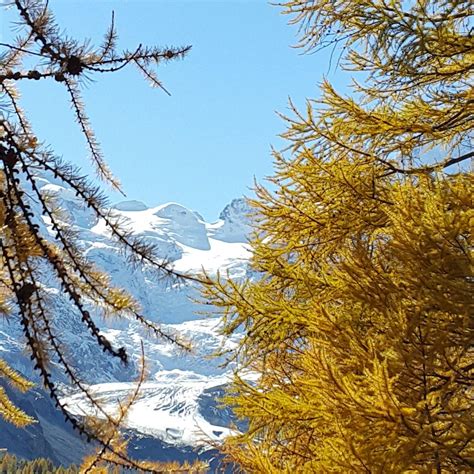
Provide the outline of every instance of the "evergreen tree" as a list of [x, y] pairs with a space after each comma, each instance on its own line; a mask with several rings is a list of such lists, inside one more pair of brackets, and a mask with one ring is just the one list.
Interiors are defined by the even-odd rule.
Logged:
[[68, 467], [55, 467], [53, 463], [48, 459], [40, 458], [30, 461], [18, 458], [14, 455], [7, 453], [0, 456], [0, 474], [15, 474], [19, 473], [32, 474], [76, 474], [80, 471], [77, 466], [72, 465]]
[[[89, 440], [94, 440], [99, 446], [99, 456], [88, 463], [89, 472], [100, 459], [106, 458], [113, 463], [139, 469], [142, 465], [129, 459], [116, 432], [126, 412], [121, 407], [117, 416], [109, 415], [89, 391], [68, 356], [68, 349], [55, 328], [53, 315], [47, 308], [44, 289], [41, 284], [41, 274], [47, 271], [56, 277], [58, 284], [74, 304], [76, 312], [70, 316], [82, 321], [85, 330], [91, 333], [105, 353], [127, 364], [127, 354], [124, 348], [116, 347], [103, 335], [86, 308], [86, 300], [94, 302], [108, 315], [120, 314], [135, 318], [155, 335], [166, 339], [186, 349], [188, 345], [173, 334], [166, 333], [143, 316], [137, 303], [125, 290], [112, 287], [107, 275], [99, 271], [82, 254], [64, 212], [52, 196], [41, 191], [37, 175], [43, 173], [52, 175], [75, 193], [108, 227], [110, 232], [133, 262], [147, 265], [156, 269], [160, 276], [191, 279], [175, 272], [162, 260], [154, 246], [131, 235], [116, 216], [106, 211], [107, 201], [99, 189], [88, 181], [78, 169], [54, 155], [36, 136], [20, 106], [19, 87], [23, 81], [55, 81], [66, 90], [80, 130], [83, 135], [98, 176], [113, 188], [120, 190], [120, 184], [107, 167], [81, 101], [81, 81], [86, 76], [115, 72], [129, 65], [134, 66], [156, 87], [164, 89], [153, 68], [159, 64], [184, 57], [190, 48], [164, 48], [140, 46], [132, 50], [118, 51], [114, 17], [102, 44], [95, 48], [87, 41], [79, 42], [66, 35], [57, 24], [46, 2], [39, 0], [13, 0], [8, 4], [18, 12], [18, 36], [13, 43], [1, 43], [0, 70], [0, 233], [0, 312], [22, 326], [29, 352], [45, 388], [68, 422]], [[63, 367], [73, 386], [83, 392], [106, 421], [81, 420], [70, 415], [63, 404], [58, 386], [49, 368], [51, 359]], [[4, 391], [0, 389], [0, 416], [20, 427], [34, 420], [12, 404]], [[20, 390], [27, 390], [31, 385], [0, 359], [0, 376]], [[33, 213], [33, 203], [39, 204], [42, 214], [50, 223], [54, 238], [40, 230], [41, 215]], [[147, 464], [147, 470], [156, 470], [151, 464]]]
[[[310, 51], [322, 46], [334, 46], [344, 68], [363, 73], [363, 83], [354, 82], [351, 96], [342, 96], [326, 80], [321, 84], [322, 98], [308, 101], [304, 113], [294, 107], [284, 137], [290, 142], [286, 151], [275, 154], [274, 192], [258, 185], [254, 205], [256, 225], [251, 265], [258, 277], [237, 281], [222, 279], [203, 291], [223, 312], [226, 335], [243, 329], [243, 339], [228, 356], [241, 368], [226, 399], [238, 415], [249, 420], [249, 429], [226, 440], [224, 451], [247, 472], [332, 472], [337, 473], [472, 472], [474, 468], [472, 383], [474, 364], [473, 338], [472, 175], [467, 168], [472, 152], [474, 41], [472, 34], [472, 4], [462, 1], [418, 0], [414, 2], [393, 1], [293, 0], [283, 4], [284, 11], [300, 29], [300, 47]], [[250, 371], [260, 375], [252, 384], [241, 374]]]

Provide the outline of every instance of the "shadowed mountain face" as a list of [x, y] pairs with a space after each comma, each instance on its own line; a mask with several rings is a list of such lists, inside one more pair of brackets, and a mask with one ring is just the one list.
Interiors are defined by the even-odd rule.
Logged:
[[[129, 319], [104, 319], [95, 307], [88, 308], [107, 339], [117, 347], [126, 347], [131, 363], [126, 368], [100, 351], [92, 338], [85, 331], [79, 316], [51, 276], [46, 273], [43, 280], [48, 296], [48, 306], [61, 339], [70, 350], [69, 355], [72, 363], [109, 410], [113, 411], [119, 399], [126, 398], [133, 388], [143, 339], [147, 358], [148, 378], [136, 403], [130, 412], [126, 427], [134, 433], [131, 443], [133, 456], [163, 460], [193, 459], [199, 451], [208, 458], [213, 458], [212, 451], [206, 451], [205, 445], [209, 441], [218, 442], [228, 435], [232, 417], [230, 411], [217, 408], [214, 395], [220, 395], [231, 374], [229, 369], [218, 368], [222, 360], [209, 360], [208, 356], [218, 349], [235, 345], [238, 339], [226, 340], [219, 333], [219, 318], [196, 315], [202, 308], [192, 301], [199, 293], [195, 286], [162, 280], [150, 267], [130, 268], [104, 224], [83, 208], [72, 194], [53, 180], [42, 179], [43, 190], [56, 196], [62, 206], [69, 211], [84, 254], [110, 275], [114, 284], [127, 289], [139, 301], [146, 316], [170, 330], [178, 331], [194, 343], [194, 355], [182, 355], [171, 345], [161, 340], [147, 338], [139, 324]], [[113, 211], [127, 220], [130, 231], [158, 245], [163, 258], [173, 263], [180, 272], [199, 272], [204, 268], [210, 275], [218, 271], [237, 277], [246, 275], [249, 254], [246, 236], [250, 229], [247, 214], [249, 210], [244, 200], [235, 200], [225, 208], [217, 222], [207, 224], [198, 213], [175, 203], [150, 208], [141, 202], [131, 201], [115, 204]], [[64, 422], [62, 417], [39, 388], [27, 394], [9, 392], [13, 400], [28, 413], [36, 417], [39, 422], [25, 430], [18, 430], [0, 420], [0, 446], [19, 456], [31, 459], [39, 456], [48, 457], [56, 463], [67, 464], [80, 461], [89, 448]], [[24, 339], [13, 314], [8, 321], [0, 320], [0, 356], [22, 373], [35, 379], [30, 362], [24, 351]], [[90, 407], [85, 399], [68, 387], [68, 381], [53, 362], [51, 369], [64, 385], [64, 396], [71, 412], [79, 416], [90, 413]], [[49, 220], [43, 219], [42, 225], [48, 232]]]
[[20, 394], [4, 386], [9, 396], [14, 403], [36, 419], [37, 423], [21, 429], [17, 428], [0, 418], [0, 448], [6, 448], [8, 452], [26, 459], [34, 459], [40, 457], [48, 458], [56, 464], [68, 465], [78, 461], [94, 448], [82, 441], [79, 437], [64, 420], [61, 414], [57, 411], [47, 395], [41, 390], [35, 389], [25, 394]]

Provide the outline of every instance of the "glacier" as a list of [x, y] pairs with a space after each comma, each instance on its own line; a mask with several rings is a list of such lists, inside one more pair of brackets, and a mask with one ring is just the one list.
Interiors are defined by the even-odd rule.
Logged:
[[[192, 354], [184, 353], [170, 343], [147, 335], [139, 323], [132, 319], [105, 317], [99, 308], [90, 305], [90, 310], [105, 337], [117, 347], [126, 347], [131, 362], [127, 368], [102, 353], [83, 326], [73, 307], [51, 278], [46, 275], [42, 283], [48, 298], [48, 308], [75, 367], [96, 396], [110, 412], [135, 389], [137, 370], [140, 363], [142, 340], [146, 357], [147, 378], [124, 424], [124, 428], [133, 431], [136, 435], [159, 440], [169, 446], [205, 449], [211, 443], [220, 442], [230, 431], [232, 417], [228, 410], [218, 408], [212, 398], [220, 393], [232, 375], [232, 367], [221, 367], [222, 359], [209, 357], [218, 349], [235, 347], [238, 335], [226, 340], [219, 333], [220, 321], [217, 316], [199, 314], [204, 309], [195, 301], [199, 294], [195, 285], [162, 278], [149, 266], [132, 266], [121, 252], [106, 226], [67, 189], [50, 177], [39, 177], [41, 191], [54, 196], [69, 216], [69, 220], [78, 236], [78, 242], [84, 254], [100, 268], [109, 274], [114, 285], [124, 288], [136, 298], [147, 318], [162, 325], [163, 329], [180, 334], [192, 342]], [[195, 274], [204, 271], [210, 275], [220, 274], [240, 278], [248, 274], [250, 247], [247, 240], [251, 229], [248, 205], [244, 199], [235, 199], [223, 209], [217, 221], [208, 224], [198, 212], [173, 202], [151, 207], [139, 201], [129, 200], [114, 204], [110, 209], [116, 216], [123, 217], [130, 232], [158, 246], [161, 258], [169, 262], [178, 272]], [[13, 317], [0, 321], [0, 356], [27, 376], [35, 378], [19, 325], [12, 321]], [[75, 415], [95, 414], [83, 395], [76, 393], [58, 367], [56, 376], [61, 381], [68, 410]], [[42, 218], [42, 227], [53, 236], [47, 218]]]

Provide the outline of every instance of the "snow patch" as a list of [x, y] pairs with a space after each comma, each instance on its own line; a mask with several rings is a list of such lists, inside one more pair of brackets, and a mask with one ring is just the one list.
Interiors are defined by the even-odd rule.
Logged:
[[[198, 397], [207, 389], [220, 386], [229, 382], [228, 375], [217, 377], [204, 377], [189, 371], [177, 370], [158, 372], [154, 377], [154, 381], [142, 383], [138, 398], [129, 411], [124, 427], [129, 428], [179, 446], [197, 446], [206, 447], [211, 442], [220, 440], [233, 432], [228, 427], [212, 424], [205, 419], [205, 415], [199, 411]], [[136, 388], [135, 383], [109, 383], [93, 385], [88, 389], [100, 400], [105, 411], [112, 415], [117, 406], [117, 401], [126, 399]], [[63, 399], [72, 414], [81, 416], [93, 413], [93, 409], [85, 396], [81, 394], [76, 394]], [[100, 418], [104, 415], [98, 411], [93, 414]]]

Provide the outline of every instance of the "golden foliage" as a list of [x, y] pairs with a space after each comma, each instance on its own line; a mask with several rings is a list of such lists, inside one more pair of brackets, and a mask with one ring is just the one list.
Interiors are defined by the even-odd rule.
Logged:
[[[184, 57], [191, 47], [175, 48], [147, 47], [141, 44], [134, 50], [118, 51], [114, 17], [101, 46], [93, 47], [88, 41], [80, 42], [68, 37], [56, 22], [47, 2], [39, 0], [13, 0], [10, 5], [18, 15], [16, 27], [19, 36], [11, 43], [1, 43], [0, 72], [0, 312], [21, 326], [29, 353], [42, 384], [67, 421], [88, 440], [93, 440], [100, 446], [99, 460], [127, 467], [137, 467], [127, 455], [116, 432], [130, 404], [119, 407], [118, 416], [110, 416], [88, 389], [74, 365], [71, 348], [67, 347], [54, 323], [55, 315], [48, 310], [47, 294], [41, 282], [45, 272], [55, 278], [57, 286], [71, 301], [74, 309], [69, 316], [82, 322], [104, 352], [127, 365], [128, 357], [125, 347], [116, 347], [104, 336], [87, 308], [93, 302], [105, 315], [124, 316], [136, 319], [155, 336], [164, 338], [185, 350], [189, 350], [189, 344], [174, 333], [167, 333], [144, 317], [138, 304], [125, 290], [112, 287], [108, 276], [98, 270], [83, 254], [67, 214], [56, 201], [55, 195], [41, 190], [41, 175], [52, 176], [72, 192], [81, 203], [105, 223], [113, 237], [130, 260], [130, 264], [144, 264], [156, 271], [157, 278], [167, 276], [183, 281], [197, 279], [176, 272], [160, 257], [158, 248], [132, 235], [120, 217], [107, 211], [108, 203], [97, 187], [93, 185], [75, 168], [54, 155], [35, 135], [20, 105], [19, 89], [23, 81], [53, 81], [65, 89], [98, 177], [120, 191], [119, 184], [104, 160], [81, 99], [81, 86], [85, 79], [98, 74], [114, 72], [132, 64], [156, 86], [163, 88], [154, 71], [159, 64]], [[83, 420], [71, 415], [62, 400], [60, 388], [50, 367], [51, 360], [59, 365], [69, 378], [72, 386], [84, 394], [104, 420]], [[0, 416], [21, 427], [33, 420], [13, 405], [4, 391], [0, 388]], [[0, 360], [0, 376], [20, 390], [28, 389], [30, 384]], [[161, 472], [159, 467], [149, 465], [147, 471]], [[44, 218], [48, 223], [48, 230], [44, 226]]]
[[[327, 81], [322, 84], [322, 99], [308, 102], [305, 114], [294, 109], [284, 136], [289, 142], [290, 157], [275, 152], [274, 192], [258, 185], [254, 202], [256, 227], [252, 241], [254, 278], [238, 281], [221, 279], [203, 292], [223, 313], [226, 335], [244, 329], [241, 343], [229, 355], [241, 368], [226, 399], [240, 417], [250, 420], [248, 430], [225, 441], [224, 451], [247, 472], [332, 472], [336, 473], [471, 472], [474, 467], [473, 340], [473, 178], [464, 163], [474, 155], [469, 140], [472, 132], [474, 45], [468, 26], [473, 9], [464, 2], [293, 1], [283, 4], [302, 31], [301, 45], [311, 49], [326, 42], [342, 48], [346, 67], [365, 72], [365, 86], [355, 85], [352, 97], [341, 97]], [[249, 382], [244, 375], [249, 370], [259, 375], [257, 382]]]
[[[5, 389], [0, 386], [0, 416], [16, 426], [21, 427], [25, 426], [34, 422], [35, 420], [29, 416], [13, 404], [6, 393]], [[13, 387], [23, 392], [28, 390], [34, 385], [9, 367], [4, 360], [0, 359], [0, 378], [5, 380]]]

